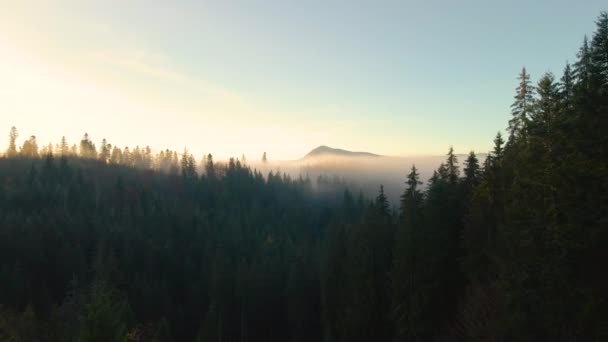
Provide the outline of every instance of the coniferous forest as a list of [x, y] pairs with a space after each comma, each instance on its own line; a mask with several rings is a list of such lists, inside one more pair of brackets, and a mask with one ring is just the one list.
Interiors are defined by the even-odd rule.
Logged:
[[404, 165], [404, 185], [400, 203], [389, 203], [382, 187], [373, 199], [348, 188], [336, 196], [319, 195], [306, 177], [295, 178], [278, 172], [263, 174], [241, 159], [216, 164], [210, 154], [198, 163], [190, 153], [166, 150], [153, 154], [150, 147], [120, 148], [103, 141], [97, 147], [87, 134], [76, 146], [63, 139], [56, 145], [39, 147], [34, 136], [17, 146], [18, 129], [10, 130], [8, 150], [0, 160], [0, 341], [9, 341], [439, 341], [608, 341], [608, 42], [608, 13], [602, 12], [592, 37], [583, 41], [574, 64], [567, 64], [559, 76], [547, 72], [534, 83], [525, 68], [520, 71], [506, 136], [497, 133], [490, 156], [480, 161], [472, 151], [465, 160], [459, 160], [452, 148], [430, 179], [421, 179], [415, 166]]

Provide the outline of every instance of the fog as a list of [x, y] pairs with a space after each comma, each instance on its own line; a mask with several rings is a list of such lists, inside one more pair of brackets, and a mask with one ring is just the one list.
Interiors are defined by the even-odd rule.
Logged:
[[[299, 160], [258, 162], [247, 163], [252, 167], [261, 171], [265, 174], [271, 171], [285, 173], [293, 178], [302, 177], [309, 177], [314, 188], [319, 191], [334, 191], [336, 186], [347, 185], [354, 192], [362, 191], [367, 196], [377, 196], [380, 185], [384, 185], [384, 190], [392, 204], [397, 205], [400, 195], [404, 192], [406, 179], [412, 165], [416, 166], [420, 174], [420, 180], [425, 187], [433, 173], [446, 158], [445, 156], [414, 156], [404, 157], [382, 156], [347, 156], [335, 154], [327, 154], [318, 156], [307, 156]], [[457, 155], [461, 172], [464, 166], [467, 155]], [[486, 154], [476, 154], [481, 164], [486, 159]]]

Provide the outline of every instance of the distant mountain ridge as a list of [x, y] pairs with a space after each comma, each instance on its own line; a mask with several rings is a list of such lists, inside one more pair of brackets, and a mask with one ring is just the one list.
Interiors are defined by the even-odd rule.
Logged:
[[330, 156], [351, 157], [380, 157], [380, 155], [368, 152], [349, 151], [347, 150], [329, 147], [329, 146], [322, 145], [312, 150], [307, 154], [305, 155], [303, 159], [322, 156]]

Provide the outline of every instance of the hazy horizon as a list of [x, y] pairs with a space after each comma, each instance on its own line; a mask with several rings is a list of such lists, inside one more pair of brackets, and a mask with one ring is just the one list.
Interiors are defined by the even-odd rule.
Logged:
[[[35, 134], [40, 145], [57, 142], [64, 134], [70, 143], [76, 143], [86, 131], [97, 145], [103, 137], [117, 146], [153, 145], [156, 149], [190, 150], [195, 156], [210, 152], [221, 159], [243, 155], [260, 156], [265, 151], [276, 160], [295, 160], [316, 146], [323, 145], [387, 155], [443, 155], [451, 145], [460, 153], [489, 151], [495, 132], [505, 128], [512, 93], [520, 67], [525, 64], [535, 81], [548, 69], [559, 75], [567, 59], [573, 61], [584, 34], [593, 32], [593, 20], [604, 3], [590, 0], [583, 6], [571, 6], [568, 1], [526, 3], [526, 12], [517, 10], [524, 5], [468, 1], [440, 6], [406, 1], [342, 3], [311, 2], [304, 4], [277, 2], [218, 3], [178, 1], [156, 6], [141, 2], [88, 1], [29, 2], [8, 0], [0, 14], [0, 74], [1, 111], [0, 126], [7, 134], [12, 125], [20, 129], [20, 141]], [[0, 139], [0, 151], [7, 148], [6, 139]], [[484, 48], [473, 48], [482, 41]]]

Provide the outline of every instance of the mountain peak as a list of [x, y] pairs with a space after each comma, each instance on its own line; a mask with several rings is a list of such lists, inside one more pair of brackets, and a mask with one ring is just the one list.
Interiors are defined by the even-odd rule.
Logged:
[[367, 152], [355, 152], [337, 148], [333, 148], [325, 145], [322, 145], [310, 151], [303, 159], [314, 157], [325, 156], [331, 156], [352, 157], [379, 157], [379, 155]]

